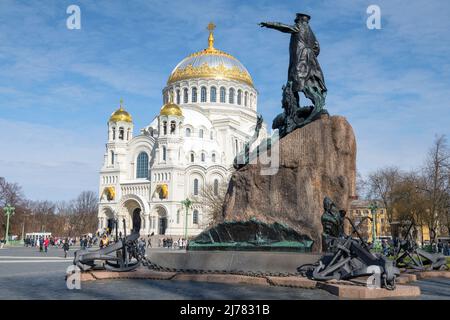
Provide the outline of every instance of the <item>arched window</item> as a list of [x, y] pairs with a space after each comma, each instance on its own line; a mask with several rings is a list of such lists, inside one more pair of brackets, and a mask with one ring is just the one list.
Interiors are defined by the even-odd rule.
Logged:
[[166, 148], [164, 145], [162, 150], [163, 152], [162, 157], [164, 162], [165, 160], [166, 162], [166, 152], [167, 154]]
[[217, 179], [214, 180], [213, 189], [214, 195], [216, 195], [217, 196], [219, 192], [219, 180]]
[[201, 153], [201, 161], [204, 162], [205, 162], [205, 157], [206, 159], [205, 153]]
[[165, 120], [163, 123], [163, 134], [166, 135], [167, 135], [167, 123]]
[[191, 129], [190, 128], [186, 128], [185, 132], [185, 136], [188, 137], [192, 136], [191, 135]]
[[211, 87], [210, 90], [210, 102], [216, 102], [216, 87]]
[[204, 129], [200, 129], [199, 132], [199, 138], [203, 138], [204, 131], [202, 130]]
[[194, 179], [193, 188], [193, 193], [194, 195], [198, 195], [199, 191], [199, 183], [198, 179]]
[[197, 102], [197, 89], [198, 88], [194, 87], [192, 89], [192, 102], [195, 103]]
[[206, 87], [201, 87], [201, 102], [206, 102], [207, 100], [207, 91]]
[[181, 223], [180, 222], [180, 210], [177, 210], [176, 221], [177, 224]]
[[234, 104], [234, 100], [235, 90], [232, 88], [230, 88], [229, 91], [229, 102], [230, 104]]
[[238, 90], [237, 99], [237, 104], [240, 105], [241, 105], [242, 101], [242, 91], [240, 90]]
[[210, 140], [213, 140], [214, 134], [213, 136], [213, 131], [210, 131]]
[[114, 151], [111, 151], [111, 164], [114, 165], [115, 157]]
[[183, 91], [183, 101], [184, 103], [188, 103], [188, 90], [186, 87]]
[[112, 130], [112, 137], [113, 135], [112, 139], [115, 140], [116, 138], [116, 130], [115, 126]]
[[121, 127], [119, 129], [119, 139], [122, 140], [124, 139], [124, 129], [125, 128]]
[[175, 134], [176, 128], [176, 123], [175, 121], [171, 121], [170, 124], [170, 134]]
[[246, 106], [247, 108], [248, 102], [248, 92], [245, 92], [244, 97], [244, 106]]
[[193, 162], [194, 162], [194, 153], [191, 153], [190, 156], [190, 161]]
[[198, 224], [198, 210], [195, 209], [193, 212], [193, 224]]
[[181, 99], [180, 94], [180, 90], [177, 90], [176, 93], [176, 100], [177, 102], [175, 103], [180, 104]]
[[212, 162], [216, 162], [216, 155], [214, 152], [212, 155]]
[[221, 103], [225, 103], [226, 101], [226, 96], [225, 98], [226, 92], [226, 91], [225, 87], [221, 87], [220, 90], [220, 101]]
[[149, 159], [147, 153], [143, 152], [142, 152], [138, 155], [137, 159], [136, 174], [136, 178], [148, 178], [148, 165]]

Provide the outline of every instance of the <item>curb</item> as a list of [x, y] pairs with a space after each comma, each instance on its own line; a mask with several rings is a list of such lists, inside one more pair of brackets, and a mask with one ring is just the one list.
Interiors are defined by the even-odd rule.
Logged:
[[377, 299], [397, 297], [415, 297], [420, 296], [421, 292], [419, 286], [405, 285], [418, 279], [436, 277], [443, 277], [450, 278], [450, 272], [446, 271], [426, 272], [411, 274], [402, 274], [398, 279], [398, 284], [395, 290], [390, 290], [379, 288], [375, 289], [364, 286], [354, 284], [348, 281], [338, 281], [334, 280], [325, 282], [321, 282], [298, 276], [279, 277], [273, 276], [260, 277], [230, 274], [197, 274], [157, 271], [142, 269], [140, 269], [130, 272], [90, 271], [81, 274], [81, 281], [109, 280], [110, 279], [136, 279], [159, 280], [190, 281], [232, 284], [241, 284], [265, 286], [276, 286], [307, 289], [321, 289], [326, 291], [341, 298], [354, 299]]

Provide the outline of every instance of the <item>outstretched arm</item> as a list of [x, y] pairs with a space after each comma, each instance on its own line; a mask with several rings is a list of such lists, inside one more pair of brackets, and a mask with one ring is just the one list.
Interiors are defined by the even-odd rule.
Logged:
[[276, 22], [263, 22], [259, 24], [261, 27], [265, 27], [273, 29], [286, 33], [295, 33], [299, 31], [297, 27], [294, 25], [295, 26], [287, 25], [282, 23]]

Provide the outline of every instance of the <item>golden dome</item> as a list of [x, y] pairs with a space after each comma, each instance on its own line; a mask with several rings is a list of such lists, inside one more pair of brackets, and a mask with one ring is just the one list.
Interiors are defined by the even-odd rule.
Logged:
[[160, 112], [160, 115], [171, 116], [169, 115], [179, 116], [179, 117], [183, 116], [181, 108], [177, 105], [173, 103], [166, 103], [162, 108]]
[[132, 123], [132, 118], [130, 114], [126, 111], [124, 110], [122, 106], [123, 100], [120, 100], [120, 108], [111, 114], [111, 116], [109, 120], [111, 122], [118, 122], [120, 121]]
[[161, 108], [160, 115], [168, 116], [172, 115], [181, 117], [183, 114], [181, 109], [177, 104], [173, 103], [173, 94], [170, 94], [169, 101], [168, 103], [167, 103]]
[[249, 73], [242, 63], [233, 56], [223, 51], [217, 49], [213, 47], [214, 41], [213, 32], [215, 25], [211, 23], [208, 26], [209, 33], [208, 42], [208, 48], [192, 54], [181, 61], [174, 69], [169, 77], [167, 84], [169, 84], [181, 80], [197, 78], [203, 78], [226, 79], [241, 81], [253, 87], [253, 82]]

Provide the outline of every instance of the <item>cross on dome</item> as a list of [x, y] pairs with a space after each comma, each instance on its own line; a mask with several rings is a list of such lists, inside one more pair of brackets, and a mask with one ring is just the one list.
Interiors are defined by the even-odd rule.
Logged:
[[210, 22], [207, 27], [208, 32], [209, 30], [208, 45], [208, 49], [213, 49], [214, 47], [213, 48], [214, 43], [214, 39], [213, 32], [216, 27], [216, 25], [212, 22]]

